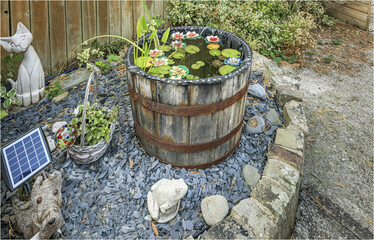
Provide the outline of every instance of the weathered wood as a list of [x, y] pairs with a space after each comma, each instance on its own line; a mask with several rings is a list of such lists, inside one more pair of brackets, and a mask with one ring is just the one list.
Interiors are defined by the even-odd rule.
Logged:
[[[220, 139], [230, 133], [239, 125], [240, 131], [223, 144], [204, 151], [194, 152], [176, 152], [154, 145], [145, 138], [137, 131], [140, 142], [148, 153], [156, 157], [162, 161], [167, 162], [173, 165], [186, 167], [210, 164], [216, 160], [221, 158], [233, 149], [240, 140], [242, 122], [244, 113], [246, 98], [246, 94], [232, 105], [223, 110], [209, 114], [197, 116], [179, 116], [163, 114], [151, 111], [143, 106], [140, 101], [135, 101], [131, 99], [134, 121], [148, 134], [159, 140], [170, 143], [185, 144], [205, 144]], [[164, 82], [150, 80], [139, 75], [134, 74], [130, 76], [129, 86], [142, 96], [153, 100], [153, 101], [173, 106], [188, 105], [198, 105], [216, 103], [231, 97], [245, 87], [248, 80], [250, 70], [241, 73], [240, 75], [227, 80], [221, 83], [196, 85], [185, 85], [187, 86], [169, 84]]]
[[[109, 3], [109, 33], [112, 35], [116, 35], [121, 36], [121, 2], [118, 0], [110, 0]], [[114, 41], [119, 39], [111, 38], [110, 41]]]
[[127, 38], [132, 39], [134, 30], [133, 25], [134, 27], [134, 20], [133, 5], [133, 1], [123, 0], [121, 0], [121, 26], [122, 36], [126, 37]]
[[82, 27], [83, 37], [83, 41], [85, 41], [92, 37], [96, 36], [96, 1], [82, 1]]
[[367, 22], [363, 22], [354, 18], [341, 13], [332, 9], [328, 9], [327, 12], [330, 15], [342, 20], [343, 21], [345, 21], [357, 26], [363, 29], [367, 29]]
[[10, 6], [11, 16], [10, 21], [11, 19], [10, 25], [11, 23], [11, 35], [13, 35], [16, 31], [18, 22], [22, 22], [25, 27], [26, 27], [32, 32], [33, 29], [30, 28], [30, 21], [29, 2], [27, 1], [10, 1]]
[[60, 0], [58, 1], [50, 1], [49, 4], [50, 33], [51, 58], [52, 73], [57, 74], [62, 65], [66, 64], [67, 58], [66, 38], [65, 37], [66, 32], [65, 9], [65, 0]]
[[[1, 30], [0, 37], [8, 37], [11, 35], [10, 32], [10, 15], [9, 2], [7, 1], [1, 1], [0, 3], [1, 11], [0, 9], [1, 19], [1, 25], [0, 32]], [[4, 60], [3, 62], [4, 57], [9, 55], [10, 54], [6, 51], [1, 47], [1, 55], [0, 57], [2, 61], [1, 62], [1, 68], [4, 69]]]
[[[107, 0], [97, 0], [97, 29], [96, 31], [98, 36], [103, 35], [108, 35], [109, 33], [109, 16], [108, 18], [109, 10], [109, 5]], [[109, 42], [109, 38], [101, 38], [97, 39], [99, 43], [102, 43]]]
[[[76, 58], [76, 52], [72, 53], [72, 50], [76, 47], [83, 42], [82, 29], [81, 6], [81, 2], [79, 1], [67, 1], [66, 4], [66, 26], [67, 32], [66, 30], [67, 38], [67, 45], [68, 63], [71, 64], [72, 59]], [[78, 53], [80, 50], [82, 49], [78, 49]]]
[[367, 21], [367, 11], [364, 13], [360, 11], [354, 9], [344, 5], [333, 2], [331, 2], [331, 8], [338, 12], [339, 12], [348, 16], [356, 19], [360, 21], [365, 22]]
[[370, 9], [370, 5], [364, 3], [352, 1], [342, 1], [340, 2], [336, 2], [339, 4], [349, 8], [354, 9], [356, 10], [364, 13], [367, 14], [369, 9]]
[[44, 72], [46, 74], [51, 74], [50, 69], [51, 71], [50, 46], [49, 36], [48, 11], [48, 1], [31, 0], [30, 2], [31, 24], [32, 33], [34, 37], [32, 44], [40, 59], [43, 66]]

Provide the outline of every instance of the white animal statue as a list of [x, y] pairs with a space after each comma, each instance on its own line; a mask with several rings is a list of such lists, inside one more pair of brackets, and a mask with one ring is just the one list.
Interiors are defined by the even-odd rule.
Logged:
[[7, 52], [12, 53], [17, 53], [24, 52], [24, 57], [22, 62], [19, 67], [17, 80], [15, 83], [12, 79], [8, 79], [12, 86], [12, 87], [16, 89], [16, 97], [20, 100], [18, 104], [20, 106], [28, 106], [32, 104], [36, 103], [44, 97], [45, 85], [45, 81], [43, 68], [40, 60], [36, 52], [31, 44], [33, 37], [30, 31], [20, 22], [19, 22], [17, 26], [17, 30], [15, 34], [10, 37], [4, 37], [0, 38], [0, 44]]
[[176, 215], [179, 209], [180, 201], [185, 195], [187, 193], [188, 187], [185, 183], [183, 179], [174, 180], [162, 179], [156, 183], [152, 186], [151, 191], [148, 192], [147, 199], [148, 210], [151, 216], [156, 222], [163, 223], [167, 222], [173, 219]]

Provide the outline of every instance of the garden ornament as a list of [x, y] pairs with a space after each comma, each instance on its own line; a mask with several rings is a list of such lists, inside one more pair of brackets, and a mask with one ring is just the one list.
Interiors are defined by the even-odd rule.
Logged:
[[63, 226], [63, 219], [60, 210], [60, 206], [62, 202], [61, 191], [62, 179], [60, 171], [57, 171], [49, 175], [47, 179], [43, 180], [42, 176], [38, 176], [33, 186], [31, 193], [30, 201], [25, 202], [20, 200], [19, 198], [14, 197], [12, 201], [13, 209], [15, 214], [16, 230], [23, 233], [24, 237], [28, 239], [32, 238], [35, 239], [48, 239]]
[[147, 199], [148, 210], [151, 216], [155, 221], [160, 223], [164, 223], [169, 221], [175, 217], [178, 211], [180, 203], [180, 200], [184, 197], [187, 192], [188, 188], [183, 179], [177, 179], [170, 180], [166, 179], [162, 179], [152, 186], [151, 191], [148, 192]]
[[28, 106], [32, 104], [36, 103], [44, 97], [45, 85], [45, 81], [43, 69], [42, 65], [38, 56], [36, 52], [31, 44], [33, 37], [30, 31], [20, 22], [19, 22], [17, 26], [17, 30], [15, 34], [10, 37], [4, 37], [0, 38], [0, 44], [7, 52], [12, 53], [17, 53], [24, 52], [24, 57], [22, 62], [19, 67], [17, 80], [16, 82], [11, 79], [8, 79], [12, 86], [12, 88], [16, 88], [16, 97], [20, 100], [18, 104], [20, 106]]

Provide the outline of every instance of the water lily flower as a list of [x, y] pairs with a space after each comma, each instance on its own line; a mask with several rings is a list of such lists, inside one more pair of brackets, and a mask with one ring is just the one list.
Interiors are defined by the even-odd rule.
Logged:
[[181, 78], [186, 76], [187, 75], [187, 71], [185, 69], [178, 66], [173, 66], [171, 70], [169, 70], [172, 76], [180, 77]]
[[164, 66], [168, 65], [168, 58], [164, 57], [162, 58], [156, 58], [154, 61], [154, 66], [156, 67], [160, 66]]
[[169, 77], [170, 79], [177, 80], [181, 80], [182, 78], [183, 77], [176, 76], [172, 75], [174, 76]]
[[162, 57], [164, 54], [163, 50], [158, 50], [157, 48], [153, 50], [150, 50], [149, 55], [154, 58], [158, 57]]
[[189, 31], [188, 31], [185, 36], [186, 36], [187, 39], [195, 39], [199, 36], [194, 30], [193, 32]]
[[231, 57], [227, 58], [224, 62], [225, 64], [233, 66], [239, 66], [241, 64], [241, 60], [240, 58]]
[[206, 37], [207, 42], [212, 43], [217, 43], [221, 40], [216, 36], [211, 35]]
[[174, 41], [169, 45], [174, 49], [183, 48], [186, 46], [186, 43], [181, 42], [178, 40]]
[[184, 39], [184, 37], [183, 33], [177, 32], [173, 33], [172, 32], [171, 38], [174, 39], [178, 39], [176, 40], [183, 39]]

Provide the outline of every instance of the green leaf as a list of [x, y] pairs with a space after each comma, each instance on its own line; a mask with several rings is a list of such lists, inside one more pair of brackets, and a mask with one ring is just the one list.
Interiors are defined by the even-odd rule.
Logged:
[[164, 44], [165, 44], [169, 37], [170, 30], [170, 26], [164, 33], [161, 39], [163, 43]]
[[143, 68], [150, 67], [152, 64], [153, 59], [149, 57], [147, 57], [143, 56], [145, 57], [140, 57], [136, 59], [135, 64], [137, 66], [141, 68]]
[[11, 99], [6, 99], [3, 104], [4, 106], [4, 108], [8, 109], [10, 107], [11, 103]]
[[15, 89], [11, 89], [7, 94], [8, 99], [9, 98], [13, 98], [15, 95], [16, 94], [16, 90]]
[[196, 64], [201, 66], [205, 66], [205, 62], [201, 61], [197, 61]]
[[241, 53], [240, 55], [240, 52], [234, 49], [225, 49], [222, 51], [222, 55], [226, 57], [236, 57], [236, 58], [240, 57]]
[[176, 59], [181, 59], [186, 56], [185, 55], [185, 54], [181, 52], [176, 52], [172, 57]]
[[196, 64], [192, 64], [191, 67], [191, 68], [196, 70], [200, 68], [200, 65]]
[[223, 62], [221, 60], [217, 59], [215, 59], [212, 63], [213, 67], [218, 68], [222, 66], [223, 64]]
[[55, 87], [58, 88], [62, 87], [61, 86], [60, 81], [56, 81], [55, 83]]
[[141, 16], [140, 21], [141, 19], [141, 24], [143, 32], [147, 32], [148, 30], [148, 28], [145, 17], [143, 16]]
[[[191, 75], [186, 76], [188, 77], [186, 78], [191, 80], [195, 78], [195, 76], [190, 74]], [[192, 66], [191, 65], [191, 67], [192, 67]]]
[[18, 104], [20, 101], [20, 99], [16, 99], [12, 102], [15, 104]]
[[198, 52], [200, 52], [200, 48], [194, 45], [189, 45], [185, 47], [185, 51], [189, 53], [194, 54]]
[[0, 119], [1, 119], [9, 115], [4, 109], [1, 109], [1, 118]]
[[161, 46], [160, 45], [159, 50], [164, 50], [162, 51], [167, 52], [171, 50], [171, 46], [167, 45], [163, 45], [165, 46]]
[[110, 134], [106, 134], [108, 135], [105, 135], [105, 140], [108, 144], [110, 139]]
[[174, 60], [170, 59], [168, 59], [168, 63], [170, 64], [174, 64], [176, 62]]
[[0, 97], [5, 97], [6, 95], [6, 88], [4, 86], [0, 86]]
[[213, 56], [220, 56], [221, 55], [221, 51], [217, 49], [211, 49], [213, 50], [209, 50], [209, 54]]
[[137, 39], [140, 39], [142, 36], [142, 31], [141, 20], [139, 17], [137, 24]]
[[150, 41], [151, 40], [156, 36], [157, 32], [157, 30], [153, 31], [153, 32], [149, 37]]
[[222, 75], [228, 74], [229, 73], [236, 69], [235, 67], [229, 65], [225, 65], [219, 68], [219, 73]]

